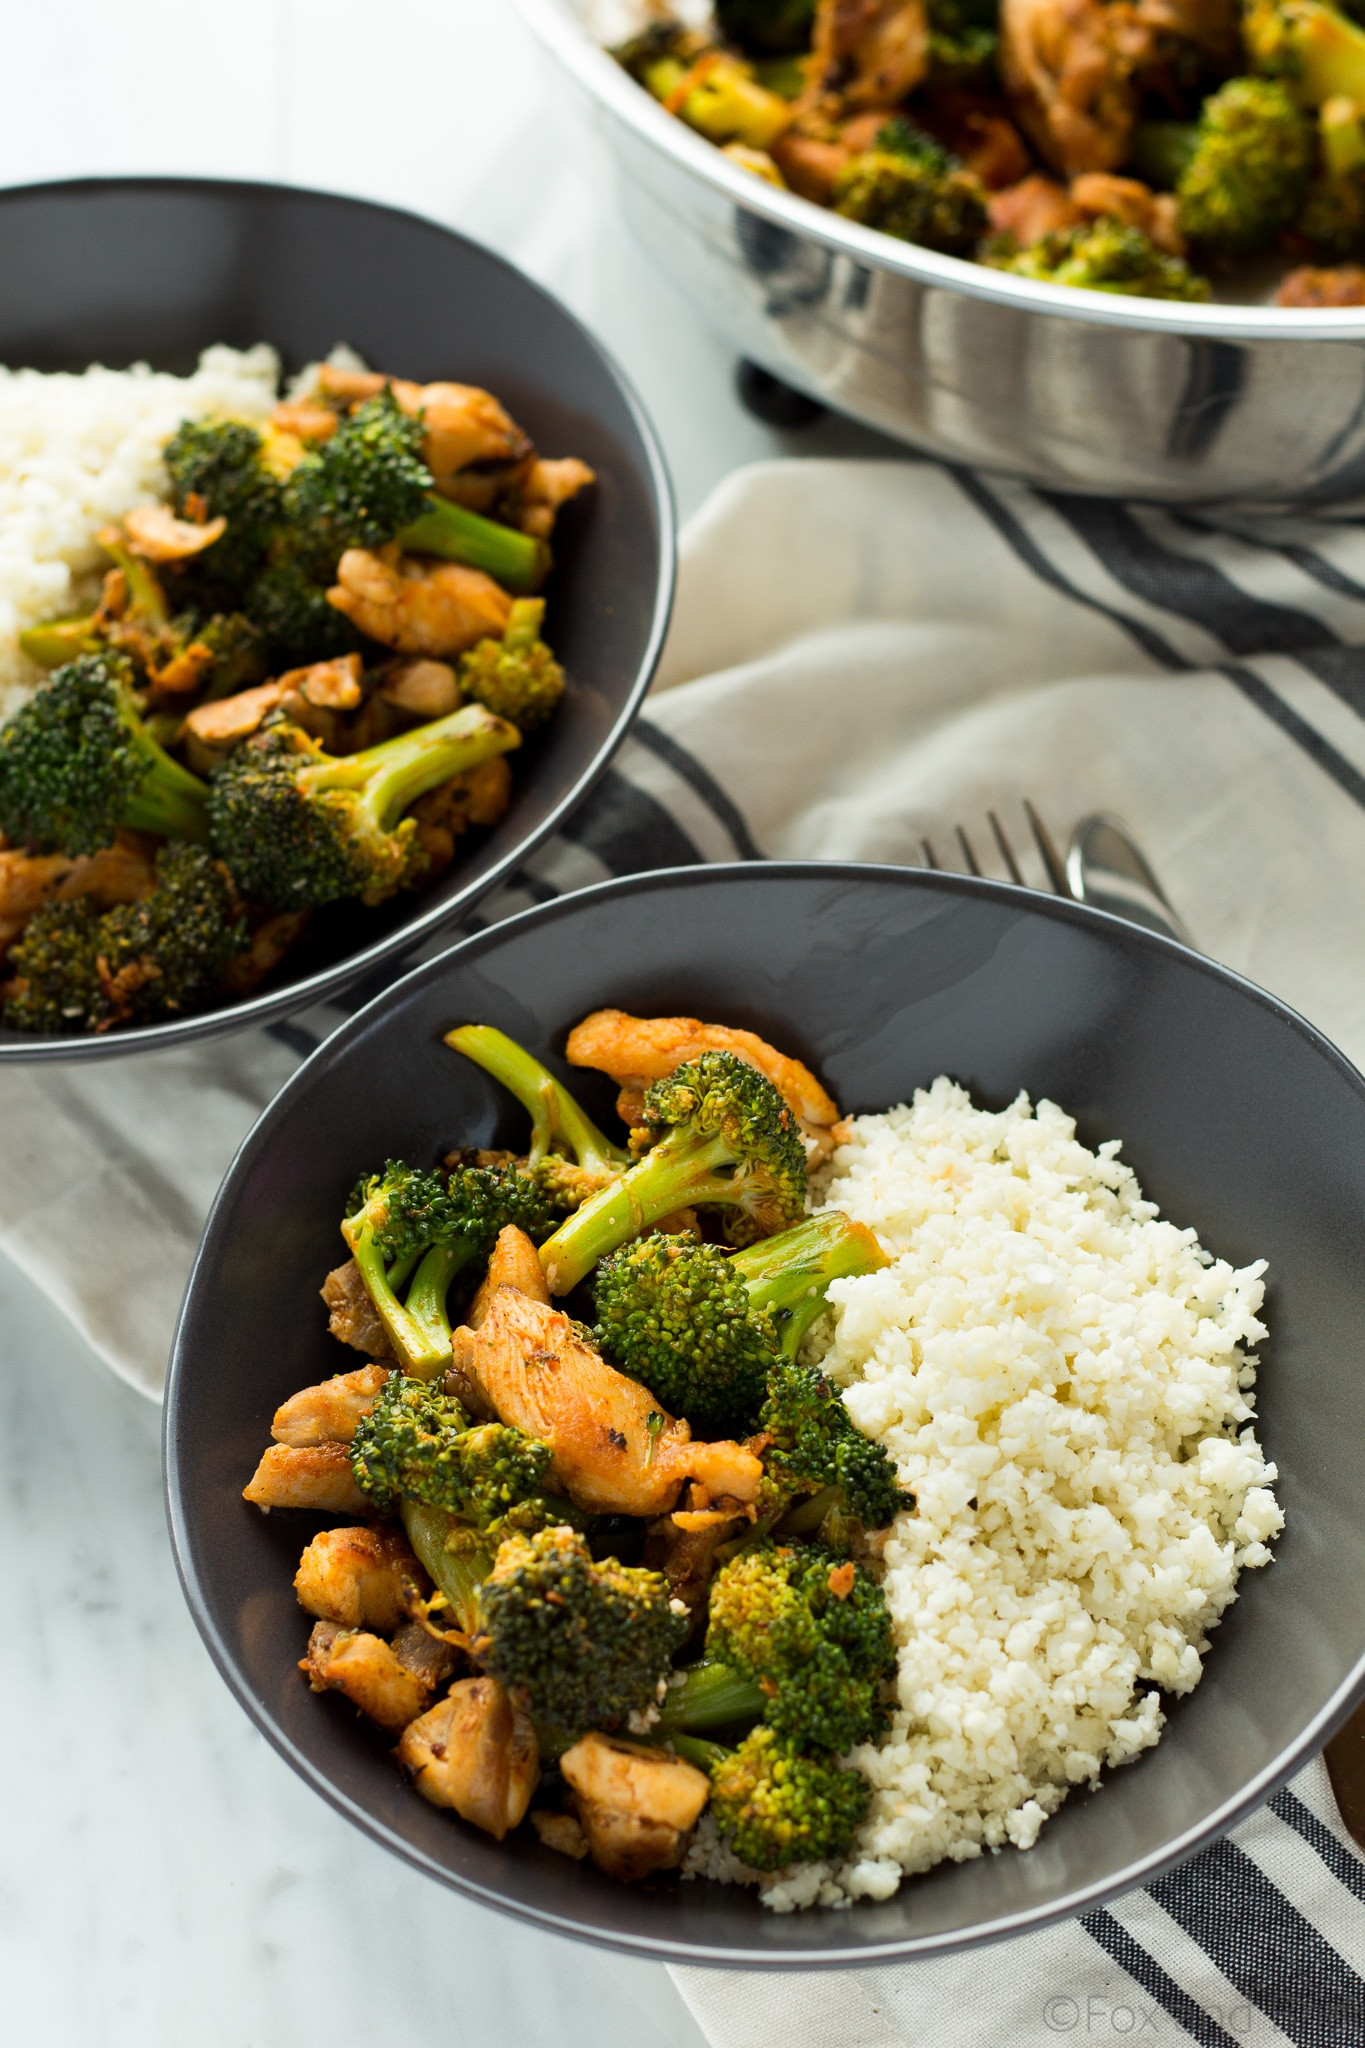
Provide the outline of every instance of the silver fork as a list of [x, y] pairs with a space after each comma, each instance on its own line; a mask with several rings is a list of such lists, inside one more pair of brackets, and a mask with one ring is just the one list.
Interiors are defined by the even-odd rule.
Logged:
[[[1064, 860], [1048, 828], [1030, 799], [1021, 803], [1050, 889], [1055, 895], [1092, 905], [1192, 946], [1194, 942], [1129, 829], [1111, 814], [1089, 814], [1075, 826]], [[963, 871], [979, 877], [985, 874], [966, 827], [957, 823], [954, 832], [961, 859], [941, 860], [931, 839], [923, 835], [918, 843], [923, 867]], [[1018, 886], [1029, 886], [1018, 856], [996, 809], [985, 813], [991, 836], [1009, 879]]]

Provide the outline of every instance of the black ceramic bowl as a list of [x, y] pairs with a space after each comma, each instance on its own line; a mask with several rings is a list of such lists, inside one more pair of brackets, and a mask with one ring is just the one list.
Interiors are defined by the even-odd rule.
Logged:
[[492, 387], [547, 455], [577, 454], [597, 470], [598, 485], [560, 516], [545, 630], [570, 675], [570, 691], [552, 726], [514, 757], [514, 798], [506, 816], [427, 893], [396, 898], [378, 909], [329, 905], [267, 986], [248, 1000], [175, 1021], [96, 1037], [42, 1037], [0, 1030], [0, 1061], [103, 1056], [162, 1046], [282, 1016], [338, 991], [453, 922], [514, 868], [581, 802], [621, 741], [645, 693], [659, 654], [673, 594], [674, 528], [668, 479], [652, 429], [615, 365], [567, 309], [488, 250], [429, 220], [359, 200], [269, 185], [180, 179], [115, 179], [56, 184], [0, 192], [0, 363], [57, 371], [145, 362], [184, 374], [206, 345], [273, 343], [290, 373], [345, 340], [376, 366], [419, 381], [454, 379]]
[[[1365, 1543], [1359, 1506], [1365, 1384], [1365, 1082], [1326, 1041], [1270, 997], [1180, 947], [1099, 913], [986, 881], [888, 868], [776, 864], [660, 872], [585, 891], [498, 926], [425, 965], [345, 1025], [290, 1081], [242, 1148], [210, 1217], [177, 1332], [166, 1409], [166, 1469], [172, 1534], [187, 1595], [210, 1650], [245, 1709], [301, 1775], [376, 1840], [460, 1891], [547, 1928], [664, 1959], [753, 1966], [856, 1964], [910, 1957], [1018, 1932], [1095, 1906], [1188, 1855], [1273, 1792], [1328, 1736], [1365, 1683]], [[908, 1880], [890, 1902], [772, 1917], [745, 1892], [687, 1881], [625, 1888], [518, 1835], [501, 1846], [426, 1805], [401, 1782], [388, 1749], [338, 1696], [313, 1697], [294, 1668], [308, 1630], [290, 1581], [313, 1518], [251, 1510], [240, 1499], [281, 1397], [354, 1359], [326, 1334], [316, 1288], [340, 1252], [335, 1219], [356, 1172], [389, 1155], [428, 1160], [453, 1142], [524, 1143], [521, 1113], [440, 1038], [457, 1021], [495, 1023], [557, 1066], [568, 1026], [603, 1003], [647, 1013], [692, 1013], [757, 1029], [812, 1064], [847, 1112], [883, 1109], [946, 1070], [995, 1108], [1023, 1089], [1061, 1102], [1091, 1145], [1117, 1135], [1151, 1198], [1234, 1264], [1269, 1258], [1268, 1342], [1259, 1384], [1262, 1440], [1279, 1466], [1287, 1526], [1272, 1569], [1252, 1573], [1214, 1638], [1202, 1684], [1173, 1710], [1161, 1745], [1108, 1779], [1100, 1795], [1074, 1794], [1026, 1855], [1010, 1851]], [[599, 1076], [572, 1076], [592, 1109], [606, 1116], [612, 1092]]]

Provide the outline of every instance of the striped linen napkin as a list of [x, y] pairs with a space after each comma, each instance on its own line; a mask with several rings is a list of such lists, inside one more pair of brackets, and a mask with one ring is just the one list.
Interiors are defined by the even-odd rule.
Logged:
[[[987, 867], [987, 811], [998, 811], [1017, 849], [1029, 848], [1025, 798], [1061, 837], [1083, 812], [1115, 811], [1129, 823], [1200, 947], [1292, 1003], [1365, 1065], [1365, 959], [1353, 941], [1365, 861], [1365, 533], [1354, 518], [1202, 515], [1067, 497], [927, 462], [759, 464], [726, 480], [686, 531], [675, 623], [649, 710], [582, 811], [483, 907], [471, 930], [570, 889], [656, 866], [768, 857], [917, 861], [926, 835], [947, 865], [961, 824]], [[1365, 1865], [1341, 1827], [1319, 1762], [1228, 1840], [1114, 1907], [1011, 1944], [987, 1979], [972, 1957], [869, 1972], [772, 1978], [677, 1969], [678, 1985], [715, 2048], [892, 2048], [1028, 2048], [1064, 2037], [1365, 2048]], [[239, 1140], [294, 1066], [375, 987], [285, 1023], [175, 1052], [69, 1068], [46, 1065], [0, 1071], [0, 1245], [39, 1282], [117, 1374], [154, 1398], [201, 1218]]]

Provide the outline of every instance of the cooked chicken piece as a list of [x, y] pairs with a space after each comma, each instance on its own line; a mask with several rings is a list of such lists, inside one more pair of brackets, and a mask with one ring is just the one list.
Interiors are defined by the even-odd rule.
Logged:
[[[1192, 46], [1216, 68], [1224, 72], [1234, 70], [1241, 54], [1237, 0], [1110, 0], [1117, 14], [1116, 32], [1133, 59], [1135, 72], [1158, 87], [1184, 46]], [[1128, 26], [1123, 27], [1123, 15], [1128, 17]]]
[[380, 392], [393, 381], [383, 373], [363, 370], [355, 371], [324, 363], [318, 366], [314, 388], [322, 397], [349, 405], [358, 404]]
[[400, 1626], [392, 1638], [391, 1647], [399, 1663], [423, 1683], [435, 1690], [452, 1676], [459, 1660], [456, 1650], [417, 1621], [407, 1621]]
[[526, 1234], [515, 1226], [506, 1226], [499, 1233], [485, 1276], [470, 1305], [466, 1318], [467, 1327], [476, 1330], [483, 1324], [494, 1295], [501, 1286], [511, 1287], [533, 1300], [548, 1306], [552, 1297], [537, 1248]]
[[929, 30], [925, 0], [818, 0], [813, 34], [811, 76], [815, 92], [838, 94], [846, 108], [885, 107], [899, 102], [925, 77], [929, 62]]
[[558, 459], [536, 459], [532, 464], [522, 490], [522, 509], [519, 523], [523, 531], [537, 538], [549, 540], [559, 508], [596, 480], [595, 472], [579, 459], [570, 457]]
[[330, 1310], [329, 1329], [334, 1337], [374, 1359], [393, 1359], [395, 1355], [385, 1327], [374, 1306], [356, 1261], [352, 1259], [328, 1274], [319, 1293]]
[[991, 193], [988, 203], [988, 216], [993, 232], [1012, 235], [1020, 248], [1027, 248], [1047, 234], [1077, 224], [1082, 217], [1080, 210], [1071, 200], [1064, 188], [1053, 180], [1035, 173], [1006, 189]]
[[301, 1605], [310, 1613], [350, 1629], [369, 1628], [386, 1635], [398, 1628], [404, 1617], [403, 1579], [420, 1586], [425, 1577], [402, 1533], [362, 1526], [321, 1531], [304, 1550], [293, 1584]]
[[183, 729], [186, 737], [195, 740], [217, 757], [259, 729], [268, 713], [276, 708], [287, 693], [283, 680], [271, 680], [233, 695], [204, 703], [186, 714]]
[[282, 692], [297, 691], [307, 702], [315, 707], [343, 712], [354, 710], [361, 703], [362, 691], [361, 686], [362, 664], [360, 654], [353, 653], [338, 658], [314, 663], [285, 672], [277, 681]]
[[499, 1840], [523, 1819], [540, 1776], [539, 1748], [532, 1723], [495, 1678], [482, 1677], [457, 1681], [445, 1699], [406, 1728], [397, 1752], [400, 1762], [412, 1773], [417, 1791], [436, 1806], [449, 1807]]
[[438, 491], [446, 488], [459, 472], [472, 464], [507, 464], [519, 462], [532, 453], [530, 441], [492, 394], [478, 387], [439, 382], [419, 387], [396, 381], [393, 387], [398, 403], [410, 414], [421, 412], [424, 431], [423, 458], [431, 472]]
[[549, 1444], [554, 1452], [551, 1482], [587, 1511], [656, 1516], [671, 1508], [685, 1479], [700, 1479], [712, 1495], [746, 1503], [756, 1497], [762, 1470], [758, 1457], [733, 1442], [693, 1443], [688, 1423], [666, 1416], [644, 1386], [619, 1372], [582, 1340], [568, 1316], [507, 1286], [496, 1291], [479, 1330], [459, 1329], [454, 1333], [453, 1364], [483, 1389], [503, 1421]]
[[357, 1424], [370, 1411], [388, 1376], [388, 1370], [375, 1362], [299, 1391], [276, 1410], [271, 1432], [276, 1441], [299, 1449], [332, 1443], [348, 1444], [353, 1438]]
[[536, 1809], [529, 1817], [542, 1845], [576, 1860], [581, 1860], [589, 1854], [589, 1846], [581, 1824], [575, 1814]]
[[141, 834], [120, 831], [112, 845], [91, 856], [32, 855], [15, 848], [0, 848], [0, 953], [17, 937], [30, 917], [45, 903], [89, 896], [100, 910], [146, 898], [155, 886], [154, 841]]
[[1140, 181], [1103, 172], [1088, 172], [1072, 180], [1069, 200], [1087, 219], [1109, 217], [1142, 231], [1160, 249], [1173, 256], [1184, 256], [1187, 247], [1178, 222], [1179, 202], [1174, 193], [1157, 193]]
[[573, 1793], [575, 1808], [595, 1862], [608, 1874], [630, 1882], [657, 1870], [675, 1867], [681, 1858], [687, 1839], [709, 1797], [710, 1781], [703, 1771], [660, 1750], [598, 1733], [589, 1733], [566, 1752], [559, 1766]]
[[1126, 155], [1138, 107], [1130, 20], [1119, 8], [1106, 6], [1102, 0], [1001, 0], [999, 65], [1013, 112], [1043, 158], [1068, 175], [1116, 169]]
[[338, 414], [329, 406], [310, 400], [303, 399], [296, 401], [284, 401], [276, 404], [269, 417], [271, 426], [304, 442], [316, 443], [330, 438], [339, 424]]
[[472, 826], [491, 826], [505, 814], [511, 797], [512, 772], [506, 757], [495, 756], [455, 776], [417, 800], [410, 810], [417, 827], [417, 840], [427, 854], [432, 869], [437, 873], [453, 859], [457, 839]]
[[688, 1509], [657, 1519], [647, 1530], [642, 1559], [644, 1566], [663, 1573], [673, 1597], [682, 1601], [697, 1624], [705, 1617], [708, 1587], [716, 1569], [716, 1549], [739, 1533], [746, 1523], [726, 1511], [711, 1509], [696, 1510]]
[[379, 691], [385, 701], [421, 720], [429, 720], [447, 715], [459, 707], [461, 696], [455, 670], [446, 663], [420, 658], [391, 666]]
[[200, 523], [178, 519], [164, 503], [148, 503], [135, 508], [126, 515], [123, 526], [132, 550], [147, 560], [160, 563], [184, 560], [201, 552], [218, 540], [226, 530], [227, 520], [222, 516]]
[[1354, 263], [1339, 266], [1318, 268], [1306, 265], [1289, 272], [1276, 293], [1275, 304], [1288, 307], [1328, 307], [1365, 305], [1365, 267]]
[[395, 566], [369, 550], [347, 549], [337, 567], [338, 583], [327, 592], [329, 601], [372, 638], [401, 652], [441, 657], [463, 652], [484, 638], [503, 636], [513, 600], [484, 572], [455, 563], [401, 557]]
[[839, 174], [851, 160], [853, 153], [844, 143], [805, 133], [800, 127], [792, 127], [771, 145], [771, 155], [789, 189], [816, 204], [827, 205], [831, 202]]
[[380, 1726], [395, 1732], [403, 1730], [423, 1712], [430, 1700], [432, 1690], [399, 1662], [390, 1646], [375, 1634], [338, 1629], [334, 1623], [319, 1620], [310, 1636], [308, 1654], [299, 1662], [314, 1691], [337, 1690]]
[[343, 1443], [329, 1443], [303, 1448], [277, 1443], [266, 1449], [248, 1486], [243, 1490], [243, 1498], [267, 1511], [273, 1508], [302, 1508], [345, 1514], [364, 1513], [370, 1505], [355, 1482], [348, 1453]]
[[570, 1063], [606, 1072], [627, 1095], [622, 1114], [634, 1107], [630, 1097], [705, 1050], [727, 1050], [764, 1074], [780, 1092], [808, 1137], [822, 1150], [829, 1150], [828, 1128], [839, 1119], [839, 1108], [806, 1066], [776, 1050], [756, 1034], [685, 1017], [642, 1019], [611, 1008], [592, 1013], [569, 1033], [565, 1054]]

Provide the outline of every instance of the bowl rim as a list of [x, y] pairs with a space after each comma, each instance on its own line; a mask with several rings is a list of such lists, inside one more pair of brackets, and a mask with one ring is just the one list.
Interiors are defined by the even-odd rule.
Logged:
[[475, 933], [415, 968], [347, 1019], [291, 1076], [243, 1140], [214, 1198], [195, 1256], [174, 1331], [164, 1399], [162, 1439], [164, 1504], [175, 1567], [187, 1605], [217, 1670], [256, 1727], [281, 1757], [338, 1812], [383, 1848], [471, 1900], [545, 1931], [644, 1959], [702, 1967], [780, 1971], [870, 1967], [942, 1956], [1031, 1933], [1107, 1904], [1156, 1878], [1227, 1833], [1273, 1795], [1320, 1749], [1365, 1695], [1365, 1650], [1319, 1712], [1271, 1763], [1207, 1817], [1116, 1875], [1079, 1887], [1055, 1902], [1017, 1911], [968, 1929], [866, 1945], [824, 1946], [794, 1954], [763, 1949], [711, 1948], [704, 1944], [601, 1930], [533, 1905], [456, 1872], [400, 1836], [343, 1791], [296, 1746], [242, 1677], [201, 1593], [190, 1533], [179, 1443], [189, 1306], [216, 1248], [213, 1242], [238, 1180], [270, 1144], [296, 1099], [352, 1041], [370, 1031], [384, 1010], [504, 942], [612, 899], [677, 886], [719, 886], [743, 879], [763, 887], [782, 880], [879, 881], [914, 892], [984, 899], [1120, 936], [1130, 945], [1169, 953], [1291, 1026], [1365, 1102], [1365, 1076], [1326, 1036], [1289, 1005], [1239, 974], [1178, 942], [1102, 910], [1007, 882], [885, 863], [789, 860], [715, 863], [643, 871], [566, 893]]
[[466, 246], [515, 279], [572, 328], [607, 373], [639, 435], [659, 529], [659, 559], [649, 633], [632, 685], [595, 755], [534, 831], [523, 837], [481, 876], [355, 953], [283, 988], [269, 988], [240, 1002], [168, 1022], [101, 1034], [0, 1042], [0, 1065], [116, 1057], [163, 1049], [274, 1022], [324, 1001], [464, 916], [520, 866], [579, 807], [605, 771], [635, 722], [658, 665], [675, 600], [677, 573], [677, 519], [672, 483], [658, 435], [633, 385], [612, 353], [567, 305], [496, 250], [431, 215], [342, 192], [266, 180], [149, 174], [78, 177], [13, 186], [0, 191], [0, 213], [12, 204], [44, 196], [95, 196], [126, 192], [252, 195], [323, 200], [376, 216], [418, 223]]
[[1191, 303], [1133, 298], [1023, 278], [907, 243], [847, 220], [743, 170], [669, 114], [619, 68], [570, 11], [571, 0], [511, 0], [529, 28], [583, 88], [647, 145], [675, 162], [737, 206], [869, 267], [1005, 306], [1086, 324], [1227, 340], [1279, 340], [1356, 341], [1365, 339], [1365, 308], [1293, 308]]

